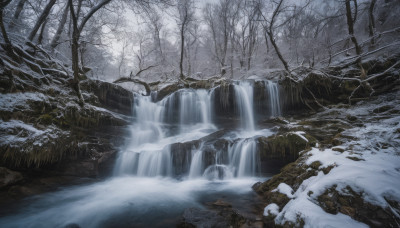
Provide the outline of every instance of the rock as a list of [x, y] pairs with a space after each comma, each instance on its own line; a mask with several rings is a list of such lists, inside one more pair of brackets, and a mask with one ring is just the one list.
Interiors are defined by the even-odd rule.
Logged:
[[267, 120], [263, 121], [266, 123], [282, 124], [289, 124], [290, 122], [284, 118], [282, 117], [275, 117], [271, 118]]
[[2, 188], [15, 184], [24, 179], [21, 173], [14, 171], [8, 169], [4, 167], [0, 167], [0, 188]]
[[349, 186], [340, 191], [337, 190], [335, 185], [324, 192], [324, 193], [317, 197], [317, 201], [324, 210], [329, 213], [336, 214], [339, 212], [347, 215], [356, 220], [366, 224], [372, 227], [397, 227], [398, 221], [392, 210], [388, 208], [383, 208], [365, 201], [362, 197], [363, 193], [357, 193]]
[[343, 148], [337, 147], [333, 147], [332, 150], [335, 151], [342, 153], [345, 151]]
[[311, 146], [315, 145], [316, 141], [312, 136], [306, 134], [305, 137], [308, 141], [293, 132], [289, 132], [284, 134], [267, 137], [259, 137], [257, 140], [257, 151], [259, 152], [263, 170], [261, 171], [268, 173], [274, 173], [285, 165], [296, 160], [299, 156], [299, 152], [308, 148]]
[[229, 227], [229, 225], [225, 219], [225, 218], [221, 216], [216, 212], [197, 208], [189, 208], [184, 211], [183, 216], [183, 220], [177, 227], [181, 228], [196, 227], [210, 228], [213, 227]]
[[86, 91], [93, 94], [97, 96], [98, 100], [102, 107], [112, 110], [116, 112], [128, 115], [132, 115], [133, 99], [134, 101], [133, 93], [129, 91], [118, 85], [98, 80], [86, 80], [81, 83], [81, 87], [82, 91]]
[[348, 115], [346, 117], [348, 120], [353, 122], [357, 120], [358, 118], [356, 116]]
[[214, 206], [221, 207], [232, 207], [232, 205], [227, 202], [224, 201], [220, 199], [219, 199], [211, 204]]
[[190, 162], [192, 158], [192, 150], [199, 147], [201, 142], [200, 140], [193, 140], [195, 141], [191, 141], [182, 143], [175, 143], [170, 145], [170, 148], [172, 159], [174, 174], [174, 175], [178, 176], [188, 172], [190, 168]]
[[381, 113], [385, 112], [394, 108], [394, 107], [389, 105], [385, 105], [380, 107], [379, 107], [373, 110], [373, 113]]
[[182, 85], [178, 83], [173, 83], [175, 84], [168, 85], [163, 88], [157, 92], [156, 99], [156, 101], [159, 101], [163, 99], [167, 96], [183, 88], [183, 85]]

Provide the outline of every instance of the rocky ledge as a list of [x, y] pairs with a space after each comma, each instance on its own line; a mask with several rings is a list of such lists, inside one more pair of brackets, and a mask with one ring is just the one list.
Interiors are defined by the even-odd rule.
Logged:
[[371, 227], [396, 227], [400, 220], [398, 215], [400, 210], [399, 187], [400, 170], [398, 165], [400, 161], [400, 155], [398, 150], [400, 146], [400, 121], [399, 117], [400, 109], [400, 92], [395, 92], [368, 99], [353, 106], [340, 104], [330, 106], [324, 111], [299, 120], [294, 119], [281, 127], [281, 131], [304, 131], [318, 139], [317, 144], [302, 151], [296, 161], [285, 166], [278, 175], [263, 183], [254, 184], [253, 188], [265, 201], [265, 207], [263, 220], [266, 227], [301, 227], [308, 224], [319, 227], [323, 227], [327, 225], [342, 226], [362, 227], [366, 224]]
[[1, 201], [39, 193], [53, 189], [65, 183], [79, 182], [79, 178], [94, 178], [103, 176], [110, 172], [117, 150], [117, 146], [122, 143], [126, 134], [126, 127], [131, 121], [132, 108], [134, 96], [131, 92], [119, 86], [98, 80], [84, 79], [81, 83], [82, 94], [85, 101], [84, 105], [79, 105], [78, 98], [69, 83], [72, 78], [64, 69], [61, 64], [45, 59], [42, 65], [18, 63], [3, 55], [0, 67], [0, 181]]

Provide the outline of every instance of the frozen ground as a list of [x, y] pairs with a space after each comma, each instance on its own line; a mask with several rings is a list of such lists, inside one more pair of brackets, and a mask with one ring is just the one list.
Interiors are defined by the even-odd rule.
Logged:
[[[400, 202], [400, 119], [399, 92], [390, 97], [383, 97], [371, 103], [366, 102], [347, 109], [330, 109], [325, 112], [337, 111], [342, 116], [351, 115], [356, 117], [360, 125], [346, 130], [342, 133], [348, 140], [342, 145], [330, 148], [313, 148], [302, 156], [309, 157], [304, 161], [305, 165], [309, 165], [318, 160], [321, 164], [318, 174], [303, 181], [297, 191], [292, 194], [292, 188], [282, 182], [275, 190], [287, 195], [290, 200], [281, 210], [276, 204], [268, 204], [263, 212], [265, 216], [275, 216], [275, 223], [283, 225], [287, 221], [297, 223], [301, 218], [305, 223], [305, 227], [368, 227], [367, 225], [354, 220], [350, 216], [340, 213], [334, 214], [328, 213], [321, 208], [318, 197], [329, 189], [333, 188], [342, 195], [349, 195], [348, 187], [360, 195], [365, 202], [390, 210], [397, 218], [398, 222], [400, 218], [399, 211], [388, 203], [388, 199], [392, 201]], [[330, 166], [334, 168], [326, 174], [321, 170]]]

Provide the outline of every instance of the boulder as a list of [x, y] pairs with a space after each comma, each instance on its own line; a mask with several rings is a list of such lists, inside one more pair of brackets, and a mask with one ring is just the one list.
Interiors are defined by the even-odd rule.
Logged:
[[0, 188], [2, 188], [15, 184], [24, 179], [21, 173], [14, 171], [8, 169], [4, 167], [0, 167]]
[[287, 164], [296, 160], [299, 156], [299, 152], [308, 148], [315, 145], [316, 141], [312, 136], [305, 134], [304, 136], [300, 136], [299, 133], [292, 132], [288, 132], [280, 135], [275, 135], [268, 137], [259, 137], [257, 140], [257, 149], [260, 156], [262, 172], [267, 173], [276, 173], [282, 167]]
[[208, 210], [196, 208], [189, 208], [184, 211], [182, 220], [178, 225], [177, 227], [182, 228], [202, 227], [206, 228], [217, 227], [229, 227], [229, 225], [225, 218], [221, 216], [216, 212]]

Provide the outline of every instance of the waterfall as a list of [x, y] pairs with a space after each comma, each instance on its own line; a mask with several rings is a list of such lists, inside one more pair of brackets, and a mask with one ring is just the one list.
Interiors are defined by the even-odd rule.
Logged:
[[249, 81], [240, 81], [236, 83], [238, 84], [234, 84], [235, 97], [241, 120], [242, 126], [246, 131], [254, 131], [255, 127], [254, 120], [253, 96], [253, 85], [254, 84]]
[[[215, 126], [212, 123], [212, 105], [211, 93], [206, 90], [199, 90], [183, 89], [172, 94], [159, 102], [153, 102], [150, 97], [142, 96], [135, 96], [134, 110], [135, 120], [130, 129], [131, 136], [125, 150], [121, 151], [118, 156], [114, 172], [116, 175], [127, 174], [132, 174], [142, 176], [172, 176], [172, 163], [171, 152], [169, 146], [174, 143], [188, 141], [202, 137], [215, 130]], [[178, 124], [179, 131], [173, 130], [173, 124]]]
[[185, 127], [188, 125], [199, 123], [206, 125], [212, 124], [211, 119], [212, 119], [211, 106], [211, 96], [209, 92], [205, 90], [183, 90], [179, 92], [178, 91], [177, 96], [179, 96], [180, 121], [179, 121], [181, 128], [181, 132], [183, 132]]
[[270, 116], [274, 117], [281, 116], [281, 112], [280, 101], [278, 84], [275, 82], [269, 81], [265, 81], [265, 85], [266, 91], [269, 96], [269, 104]]
[[189, 174], [189, 178], [191, 179], [201, 177], [203, 173], [203, 151], [201, 150], [202, 146], [201, 146], [199, 150], [195, 150], [193, 153], [193, 154], [190, 166]]
[[165, 110], [164, 106], [156, 103], [151, 102], [151, 98], [143, 96], [136, 96], [134, 107], [134, 111], [136, 119], [135, 123], [130, 128], [131, 136], [127, 146], [127, 149], [121, 152], [120, 152], [115, 168], [114, 173], [118, 174], [135, 173], [137, 169], [138, 161], [144, 145], [157, 142], [165, 137], [165, 132], [162, 126], [162, 122]]
[[[131, 136], [125, 149], [119, 153], [115, 169], [115, 174], [120, 175], [124, 174], [142, 176], [167, 176], [172, 177], [177, 176], [186, 177], [190, 179], [202, 178], [211, 179], [241, 178], [251, 176], [256, 176], [260, 168], [256, 141], [257, 135], [268, 135], [269, 130], [255, 131], [255, 124], [253, 99], [254, 85], [253, 81], [235, 81], [233, 85], [235, 106], [239, 114], [242, 127], [239, 132], [229, 134], [222, 136], [228, 143], [226, 147], [216, 149], [212, 143], [191, 144], [203, 137], [209, 135], [217, 130], [213, 122], [213, 108], [215, 96], [214, 90], [200, 90], [186, 89], [178, 90], [158, 102], [153, 102], [150, 97], [136, 96], [134, 107], [135, 120], [131, 127]], [[269, 96], [268, 104], [271, 116], [280, 116], [279, 91], [276, 83], [265, 81], [265, 91]]]
[[256, 144], [255, 139], [252, 138], [248, 139], [242, 139], [230, 146], [228, 150], [229, 154], [229, 164], [235, 176], [239, 177], [250, 176], [255, 176], [257, 171], [257, 165], [258, 161], [256, 151]]

